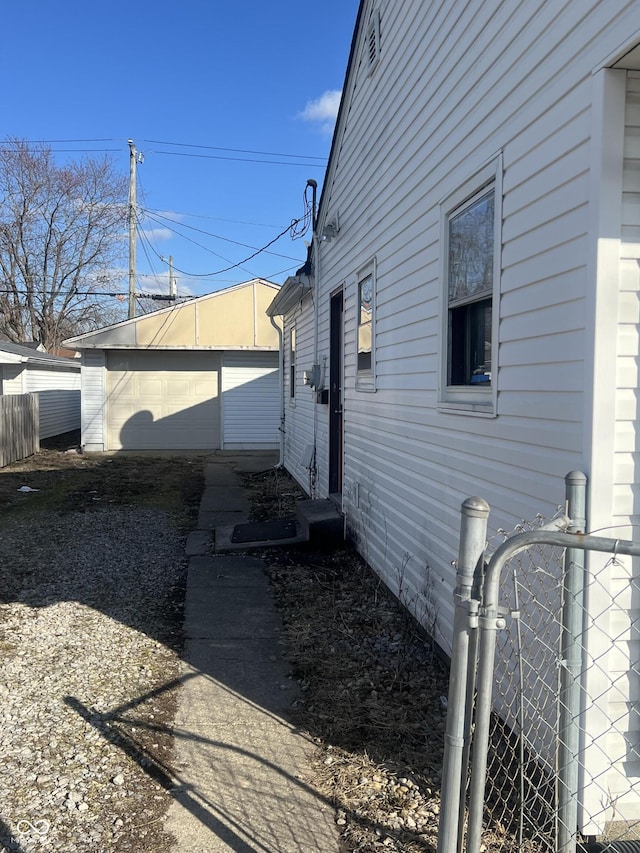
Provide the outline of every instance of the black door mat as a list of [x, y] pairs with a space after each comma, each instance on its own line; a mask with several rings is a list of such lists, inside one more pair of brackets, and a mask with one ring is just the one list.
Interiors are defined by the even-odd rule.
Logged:
[[235, 525], [231, 538], [231, 542], [236, 544], [239, 543], [273, 541], [295, 538], [297, 535], [297, 527], [295, 519], [291, 518], [287, 519], [280, 519], [262, 522], [252, 522]]

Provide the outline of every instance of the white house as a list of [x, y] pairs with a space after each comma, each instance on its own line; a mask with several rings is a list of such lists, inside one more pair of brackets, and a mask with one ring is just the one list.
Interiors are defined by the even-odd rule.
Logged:
[[0, 395], [19, 395], [27, 393], [38, 392], [39, 401], [40, 439], [44, 439], [80, 428], [81, 365], [79, 360], [50, 354], [28, 345], [0, 341]]
[[[460, 503], [469, 495], [483, 496], [492, 507], [491, 526], [512, 529], [517, 521], [550, 512], [564, 499], [564, 474], [578, 468], [589, 475], [589, 529], [614, 528], [629, 539], [640, 522], [639, 460], [640, 272], [640, 0], [605, 0], [505, 3], [494, 0], [456, 0], [445, 4], [418, 0], [361, 0], [310, 256], [313, 275], [289, 278], [268, 311], [284, 317], [285, 394], [284, 465], [312, 496], [335, 498], [362, 553], [391, 589], [419, 601], [427, 572], [436, 602], [436, 639], [446, 651], [450, 646]], [[633, 779], [640, 779], [637, 653], [636, 629], [640, 600], [629, 596], [629, 631], [622, 643], [629, 690], [608, 713], [624, 720], [629, 743], [616, 743], [625, 779], [610, 777], [612, 797], [625, 785], [616, 805], [632, 818], [640, 818], [640, 795]], [[635, 577], [630, 564], [617, 570], [626, 584]]]
[[279, 328], [266, 318], [265, 309], [278, 291], [278, 285], [259, 279], [253, 280], [69, 339], [66, 344], [82, 351], [82, 447], [87, 451], [156, 449], [161, 450], [203, 449], [278, 449], [280, 441], [281, 396], [279, 362]]

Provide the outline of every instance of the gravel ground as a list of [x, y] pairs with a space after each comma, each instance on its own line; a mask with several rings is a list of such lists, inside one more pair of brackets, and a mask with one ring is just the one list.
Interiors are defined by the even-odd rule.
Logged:
[[0, 677], [0, 753], [4, 756], [0, 770], [0, 842], [6, 850], [113, 851], [161, 850], [156, 835], [150, 848], [145, 841], [156, 818], [163, 815], [170, 799], [166, 788], [145, 770], [163, 764], [172, 747], [166, 731], [154, 732], [155, 710], [162, 699], [161, 717], [166, 717], [173, 698], [157, 692], [177, 674], [176, 636], [167, 636], [175, 621], [166, 622], [167, 609], [182, 607], [172, 599], [184, 580], [183, 539], [168, 516], [156, 510], [113, 508], [87, 513], [53, 514], [4, 527], [0, 540], [0, 561], [4, 604], [0, 605], [0, 649], [3, 661]]
[[[171, 728], [177, 700], [185, 574], [184, 536], [193, 523], [202, 488], [202, 462], [133, 459], [93, 460], [53, 452], [0, 473], [0, 853], [47, 850], [70, 853], [170, 853], [176, 842], [162, 830], [173, 787]], [[273, 548], [265, 553], [275, 598], [284, 622], [283, 642], [302, 691], [295, 718], [318, 744], [310, 781], [334, 803], [344, 850], [360, 853], [388, 850], [409, 853], [435, 852], [448, 671], [426, 637], [349, 546], [331, 550]], [[271, 472], [245, 478], [255, 520], [288, 515], [300, 491], [283, 472]], [[512, 850], [514, 844], [502, 832], [487, 836], [486, 851]], [[42, 490], [37, 493], [17, 493], [22, 481]]]

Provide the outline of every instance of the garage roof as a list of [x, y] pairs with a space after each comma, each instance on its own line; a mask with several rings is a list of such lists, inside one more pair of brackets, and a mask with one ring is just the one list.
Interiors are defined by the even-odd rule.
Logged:
[[65, 345], [80, 349], [139, 349], [264, 350], [279, 350], [278, 334], [265, 312], [280, 286], [263, 279], [253, 279], [232, 287], [176, 304], [166, 308], [66, 340]]
[[25, 344], [17, 344], [6, 341], [0, 341], [0, 363], [23, 363], [43, 365], [49, 366], [53, 368], [70, 368], [80, 371], [80, 366], [79, 362], [73, 359], [48, 353], [37, 349], [33, 346]]

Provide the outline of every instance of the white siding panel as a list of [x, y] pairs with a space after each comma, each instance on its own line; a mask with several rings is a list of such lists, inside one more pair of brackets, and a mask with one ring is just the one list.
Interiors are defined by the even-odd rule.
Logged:
[[223, 449], [278, 449], [280, 441], [280, 395], [279, 358], [278, 353], [237, 352], [224, 354], [221, 381], [222, 399]]
[[[597, 3], [519, 4], [466, 2], [453, 11], [447, 5], [406, 2], [379, 4], [384, 34], [380, 65], [371, 77], [359, 76], [356, 88], [347, 92], [346, 121], [334, 172], [329, 173], [322, 202], [328, 217], [339, 211], [341, 228], [338, 238], [321, 246], [318, 339], [318, 360], [329, 358], [328, 317], [329, 293], [345, 282], [345, 511], [372, 532], [366, 543], [367, 559], [392, 587], [405, 549], [452, 582], [447, 564], [456, 553], [459, 504], [470, 494], [485, 495], [493, 507], [492, 525], [508, 527], [539, 512], [552, 513], [564, 494], [563, 474], [585, 464], [583, 440], [585, 321], [584, 286], [586, 272], [591, 132], [591, 73], [598, 60], [622, 42], [628, 22], [622, 3], [605, 16]], [[439, 203], [502, 149], [503, 155], [503, 260], [497, 419], [447, 416], [437, 410], [440, 348]], [[377, 266], [375, 349], [377, 392], [369, 395], [355, 390], [356, 271], [375, 255]], [[319, 495], [327, 492], [326, 413], [316, 409], [314, 420], [307, 419], [307, 442], [316, 439]], [[436, 557], [420, 532], [438, 506], [447, 508]], [[450, 588], [443, 584], [441, 613], [449, 612]], [[371, 500], [357, 507], [354, 496], [367, 492]], [[401, 492], [390, 486], [391, 477], [404, 484]]]
[[20, 394], [25, 393], [26, 383], [26, 366], [23, 364], [5, 364], [0, 368], [3, 372], [3, 384], [2, 393], [7, 394]]
[[[312, 472], [307, 466], [308, 447], [313, 446], [314, 424], [320, 417], [324, 417], [327, 407], [323, 406], [319, 408], [310, 389], [303, 384], [303, 372], [314, 364], [313, 305], [312, 300], [308, 297], [285, 318], [284, 339], [285, 344], [284, 385], [284, 409], [285, 413], [284, 434], [284, 464], [304, 490], [310, 494], [312, 490]], [[289, 343], [291, 327], [295, 325], [296, 332], [296, 345], [295, 394], [291, 396]]]
[[100, 452], [106, 450], [105, 419], [106, 387], [105, 370], [105, 354], [103, 350], [86, 350], [82, 352], [81, 395], [81, 443], [83, 448], [88, 451]]
[[25, 378], [26, 392], [38, 392], [40, 419], [40, 439], [44, 439], [67, 432], [80, 429], [81, 425], [81, 369], [79, 365], [67, 368], [54, 368], [46, 366], [28, 365]]
[[1, 393], [8, 394], [39, 393], [39, 434], [42, 439], [79, 429], [81, 425], [81, 371], [80, 363], [67, 365], [49, 364], [32, 364], [23, 363], [2, 365]]

